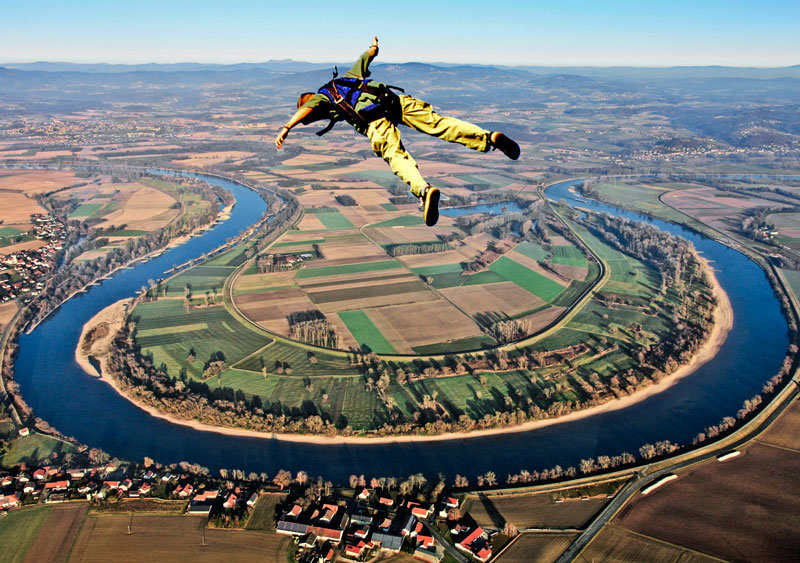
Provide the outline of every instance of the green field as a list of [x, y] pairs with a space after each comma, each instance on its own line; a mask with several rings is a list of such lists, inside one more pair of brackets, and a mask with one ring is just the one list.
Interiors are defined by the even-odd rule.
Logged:
[[480, 335], [478, 336], [470, 337], [449, 342], [445, 342], [426, 345], [418, 346], [412, 348], [415, 353], [421, 355], [436, 355], [462, 351], [467, 350], [477, 350], [494, 346], [497, 344], [496, 340], [488, 335]]
[[400, 216], [370, 225], [371, 228], [404, 226], [416, 226], [424, 224], [424, 222], [421, 216], [413, 215], [402, 215]]
[[6, 516], [0, 519], [0, 544], [2, 551], [0, 558], [3, 562], [20, 562], [24, 560], [26, 554], [36, 537], [42, 525], [53, 510], [53, 506], [41, 506], [33, 508], [27, 508], [9, 511]]
[[549, 257], [549, 253], [544, 248], [537, 244], [532, 242], [522, 242], [515, 247], [514, 250], [528, 257], [538, 261], [544, 261]]
[[24, 232], [13, 227], [4, 226], [0, 226], [0, 238], [4, 238], [18, 235]]
[[303, 268], [298, 271], [295, 277], [297, 279], [305, 279], [319, 277], [376, 271], [393, 269], [404, 267], [400, 263], [395, 260], [381, 260], [379, 261], [330, 266], [324, 266], [313, 268]]
[[327, 229], [347, 229], [354, 228], [354, 226], [348, 218], [339, 212], [330, 212], [316, 213], [316, 215]]
[[369, 318], [365, 312], [360, 310], [338, 312], [338, 315], [347, 327], [355, 339], [362, 348], [367, 347], [374, 352], [378, 353], [391, 354], [397, 353], [389, 341], [383, 335]]
[[456, 273], [460, 274], [462, 271], [462, 267], [458, 263], [454, 264], [445, 264], [430, 266], [415, 268], [411, 268], [412, 272], [418, 275], [425, 276], [431, 276], [449, 273]]
[[125, 229], [117, 231], [108, 234], [108, 236], [143, 236], [148, 234], [152, 231], [129, 229]]
[[[145, 353], [152, 353], [155, 367], [165, 363], [170, 376], [177, 377], [182, 367], [186, 369], [188, 375], [199, 379], [207, 361], [216, 352], [223, 352], [228, 367], [271, 342], [271, 339], [239, 323], [223, 306], [199, 307], [185, 312], [182, 300], [174, 299], [162, 300], [154, 302], [142, 303], [135, 308], [133, 315], [137, 320], [137, 342]], [[197, 358], [190, 363], [187, 358], [193, 347]]]
[[514, 182], [514, 181], [506, 177], [496, 174], [487, 173], [483, 174], [457, 174], [456, 177], [467, 182], [478, 185], [488, 185], [497, 188], [506, 186]]
[[552, 280], [538, 273], [531, 270], [507, 257], [503, 256], [496, 261], [490, 266], [490, 270], [513, 282], [521, 287], [545, 300], [545, 301], [550, 302], [560, 294], [564, 287]]
[[570, 245], [560, 245], [552, 247], [553, 254], [552, 263], [572, 266], [586, 266], [587, 260], [583, 253], [577, 247]]
[[52, 452], [62, 453], [71, 451], [75, 448], [70, 444], [36, 432], [32, 432], [29, 436], [17, 438], [10, 443], [7, 447], [6, 452], [2, 457], [2, 466], [11, 467], [20, 463], [25, 463], [36, 465], [47, 460]]
[[69, 219], [86, 218], [91, 216], [101, 209], [105, 204], [101, 203], [94, 203], [90, 204], [83, 204], [81, 205], [71, 213], [70, 213], [68, 217]]
[[800, 272], [791, 270], [781, 269], [781, 273], [785, 278], [795, 295], [798, 300], [800, 300]]
[[385, 204], [380, 204], [381, 207], [387, 211], [398, 211], [398, 209], [394, 204], [388, 203], [383, 203]]
[[256, 503], [246, 525], [246, 530], [260, 530], [275, 531], [276, 505], [281, 504], [286, 498], [286, 494], [262, 494]]
[[302, 246], [316, 244], [324, 243], [326, 239], [314, 239], [310, 240], [296, 241], [284, 242], [280, 242], [272, 244], [270, 248], [273, 249], [278, 248], [282, 248], [294, 246]]

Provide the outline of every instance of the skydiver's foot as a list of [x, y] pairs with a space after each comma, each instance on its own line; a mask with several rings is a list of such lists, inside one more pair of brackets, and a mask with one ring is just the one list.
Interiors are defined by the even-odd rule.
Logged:
[[498, 149], [509, 158], [516, 161], [520, 155], [520, 148], [518, 144], [507, 136], [500, 132], [492, 132], [490, 138], [491, 146]]
[[422, 196], [421, 201], [423, 209], [423, 216], [426, 226], [433, 226], [437, 223], [439, 216], [438, 206], [440, 195], [439, 189], [429, 185], [426, 188]]

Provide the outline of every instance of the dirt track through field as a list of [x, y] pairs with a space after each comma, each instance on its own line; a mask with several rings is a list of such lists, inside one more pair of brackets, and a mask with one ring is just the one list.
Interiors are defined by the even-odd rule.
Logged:
[[82, 523], [88, 507], [87, 503], [58, 505], [44, 522], [28, 552], [25, 559], [25, 563], [56, 562], [63, 562], [67, 560], [68, 554]]

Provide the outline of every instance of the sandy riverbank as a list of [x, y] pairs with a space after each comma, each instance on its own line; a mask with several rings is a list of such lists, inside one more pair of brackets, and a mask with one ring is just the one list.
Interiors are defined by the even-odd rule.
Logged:
[[[557, 418], [531, 421], [519, 425], [478, 430], [464, 433], [455, 432], [436, 435], [406, 435], [369, 437], [284, 434], [268, 433], [242, 429], [214, 426], [165, 414], [153, 407], [135, 403], [139, 407], [153, 416], [198, 430], [229, 435], [328, 445], [343, 444], [368, 444], [435, 441], [471, 438], [522, 432], [570, 421], [574, 421], [607, 412], [623, 409], [666, 390], [682, 379], [690, 375], [714, 357], [724, 342], [733, 322], [733, 312], [728, 298], [709, 267], [710, 278], [719, 303], [714, 315], [714, 326], [708, 339], [693, 358], [661, 381], [631, 395], [610, 401], [601, 405], [577, 411]], [[88, 374], [98, 374], [87, 357], [91, 355], [97, 359], [101, 367], [100, 377], [126, 398], [131, 400], [119, 390], [114, 381], [105, 369], [105, 358], [112, 336], [122, 325], [124, 303], [132, 301], [127, 299], [111, 305], [101, 311], [84, 325], [80, 340], [76, 350], [76, 361]], [[102, 323], [107, 323], [110, 335], [97, 340], [88, 351], [82, 348], [86, 334]]]

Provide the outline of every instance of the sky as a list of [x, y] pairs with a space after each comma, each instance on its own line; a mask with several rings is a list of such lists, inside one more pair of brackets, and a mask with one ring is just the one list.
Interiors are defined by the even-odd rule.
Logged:
[[404, 0], [371, 2], [300, 0], [293, 1], [255, 0], [74, 0], [0, 0], [0, 63], [48, 61], [131, 63], [205, 62], [212, 63], [258, 62], [273, 59], [290, 59], [314, 62], [347, 61], [357, 58], [375, 35], [379, 36], [382, 62], [433, 62], [561, 66], [655, 66], [710, 65], [771, 67], [800, 64], [800, 0], [593, 0]]

